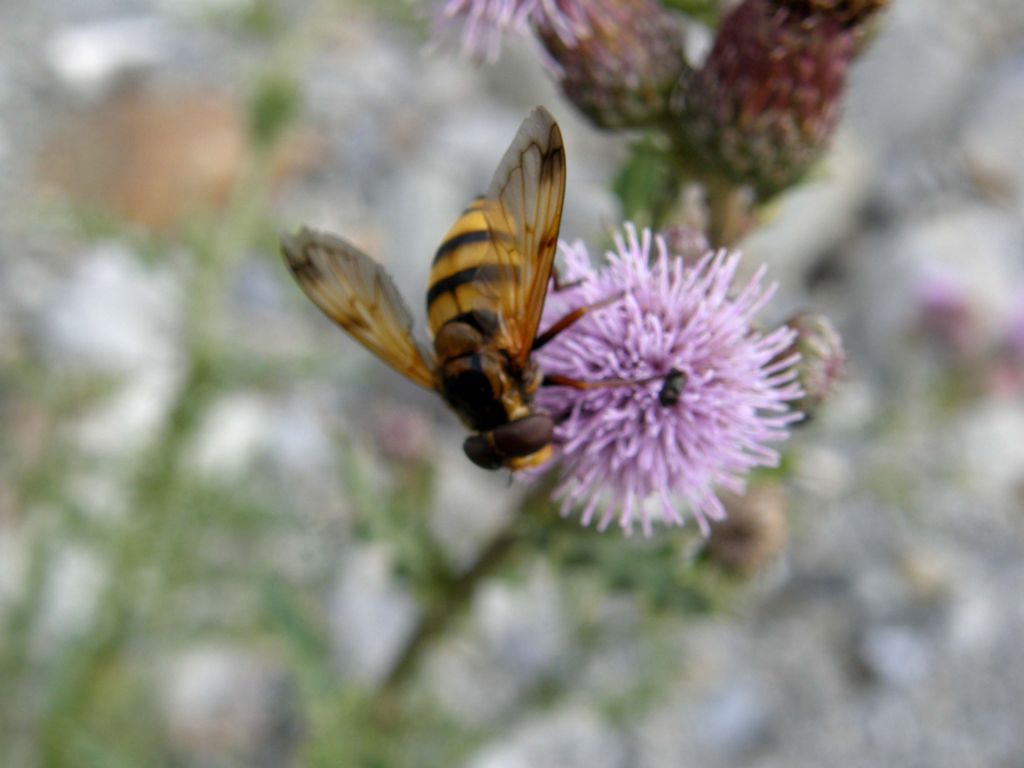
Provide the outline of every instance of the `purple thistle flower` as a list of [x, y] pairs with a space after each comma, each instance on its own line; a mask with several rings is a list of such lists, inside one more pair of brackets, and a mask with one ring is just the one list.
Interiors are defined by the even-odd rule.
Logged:
[[627, 222], [603, 268], [595, 271], [584, 244], [561, 244], [567, 267], [565, 278], [576, 285], [550, 294], [544, 314], [546, 325], [570, 310], [625, 292], [619, 301], [589, 313], [537, 353], [543, 371], [589, 382], [611, 379], [648, 380], [634, 385], [578, 390], [567, 387], [544, 387], [537, 396], [537, 404], [555, 416], [557, 424], [555, 442], [561, 478], [554, 495], [562, 500], [563, 516], [580, 502], [584, 526], [596, 520], [601, 531], [614, 519], [629, 533], [638, 518], [646, 535], [658, 513], [665, 524], [683, 525], [679, 502], [686, 502], [705, 536], [711, 521], [726, 516], [714, 486], [738, 493], [744, 490], [744, 475], [755, 466], [777, 466], [780, 454], [764, 444], [787, 439], [789, 425], [802, 417], [787, 404], [802, 395], [794, 366], [800, 355], [780, 356], [794, 341], [795, 331], [784, 326], [764, 335], [752, 327], [751, 320], [774, 294], [775, 286], [763, 286], [763, 267], [739, 291], [731, 291], [740, 256], [726, 251], [710, 252], [692, 267], [668, 253], [664, 239]]
[[984, 344], [976, 312], [964, 283], [954, 274], [943, 271], [931, 270], [920, 275], [914, 288], [918, 325], [922, 331], [959, 359], [966, 360], [977, 356]]
[[502, 37], [505, 32], [525, 34], [532, 24], [551, 29], [564, 44], [571, 47], [580, 39], [589, 36], [591, 31], [583, 0], [446, 0], [436, 13], [434, 23], [434, 39], [439, 40], [450, 36], [455, 29], [461, 28], [461, 46], [463, 53], [473, 58], [493, 62], [499, 57]]
[[1024, 288], [1019, 293], [1015, 308], [1012, 313], [1009, 325], [1007, 336], [1009, 346], [1012, 352], [1021, 363], [1024, 363]]

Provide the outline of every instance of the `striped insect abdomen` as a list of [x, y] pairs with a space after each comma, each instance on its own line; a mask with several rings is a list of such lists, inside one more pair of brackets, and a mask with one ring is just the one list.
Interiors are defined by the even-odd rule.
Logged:
[[461, 315], [474, 311], [497, 313], [498, 303], [494, 290], [502, 290], [501, 281], [514, 278], [507, 268], [498, 267], [496, 252], [491, 240], [492, 236], [512, 238], [511, 233], [496, 232], [489, 226], [483, 212], [484, 207], [496, 203], [478, 198], [463, 213], [448, 232], [437, 250], [431, 268], [427, 298], [428, 323], [432, 336], [436, 336], [445, 323]]

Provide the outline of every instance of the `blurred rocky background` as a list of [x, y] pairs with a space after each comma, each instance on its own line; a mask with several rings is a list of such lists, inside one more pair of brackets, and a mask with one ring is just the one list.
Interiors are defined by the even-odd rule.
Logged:
[[[485, 578], [394, 699], [387, 677], [430, 606], [437, 579], [466, 573], [529, 491], [475, 468], [460, 454], [461, 430], [439, 401], [395, 376], [328, 323], [300, 294], [277, 257], [276, 234], [303, 223], [343, 233], [385, 262], [420, 315], [430, 253], [466, 201], [483, 189], [520, 120], [536, 103], [548, 106], [567, 134], [569, 181], [562, 235], [600, 245], [621, 216], [611, 188], [628, 140], [593, 128], [558, 94], [530, 41], [509, 41], [497, 66], [473, 66], [446, 48], [428, 53], [424, 3], [237, 0], [42, 0], [0, 4], [0, 762], [5, 766], [415, 766], [660, 768], [667, 765], [1024, 767], [1024, 5], [1017, 0], [893, 0], [854, 75], [834, 148], [810, 181], [779, 199], [768, 222], [743, 242], [748, 266], [765, 262], [782, 289], [778, 320], [799, 307], [828, 313], [845, 338], [849, 373], [829, 405], [793, 440], [791, 480], [731, 506], [737, 525], [719, 545], [665, 530], [649, 540], [586, 532], [550, 513], [531, 550]], [[743, 526], [743, 503], [767, 505], [774, 524]], [[696, 60], [712, 33], [693, 22], [686, 38]]]

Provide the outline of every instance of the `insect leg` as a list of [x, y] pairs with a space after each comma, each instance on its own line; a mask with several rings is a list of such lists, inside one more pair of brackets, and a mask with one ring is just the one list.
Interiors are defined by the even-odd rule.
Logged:
[[557, 267], [553, 265], [551, 273], [551, 279], [553, 283], [553, 290], [557, 293], [567, 290], [582, 284], [583, 280], [582, 278], [568, 282], [562, 282], [562, 279]]
[[641, 379], [606, 379], [594, 381], [584, 381], [557, 374], [545, 374], [542, 381], [541, 386], [560, 386], [569, 387], [579, 390], [585, 390], [610, 387], [633, 386], [664, 380], [665, 376], [653, 376]]
[[609, 305], [622, 298], [625, 292], [619, 292], [598, 302], [580, 307], [568, 313], [557, 321], [547, 330], [536, 337], [531, 349], [534, 351], [542, 347], [589, 312]]

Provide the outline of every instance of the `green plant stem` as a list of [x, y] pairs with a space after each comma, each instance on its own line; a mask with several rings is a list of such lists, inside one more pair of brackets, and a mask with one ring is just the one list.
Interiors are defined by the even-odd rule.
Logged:
[[445, 579], [399, 654], [395, 663], [380, 688], [379, 699], [387, 708], [417, 669], [425, 651], [437, 638], [442, 637], [471, 601], [481, 583], [500, 569], [523, 554], [530, 540], [529, 536], [541, 515], [549, 509], [548, 501], [551, 490], [551, 480], [544, 480], [525, 496], [519, 510], [511, 516], [507, 524], [498, 530], [468, 569]]
[[402, 686], [416, 668], [421, 655], [434, 638], [442, 634], [470, 601], [478, 585], [512, 557], [521, 539], [518, 535], [517, 526], [513, 523], [500, 531], [469, 569], [458, 575], [447, 580], [441, 587], [442, 597], [429, 606], [413, 633], [406, 642], [386, 680], [383, 687], [386, 696], [390, 696]]

